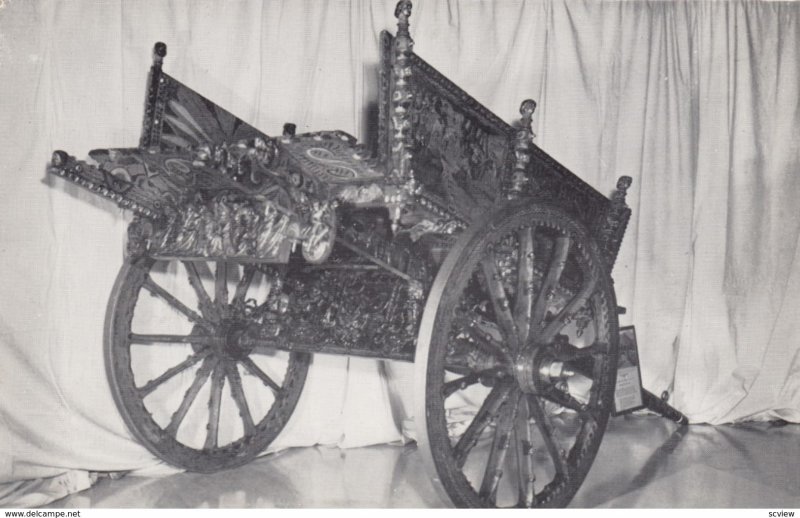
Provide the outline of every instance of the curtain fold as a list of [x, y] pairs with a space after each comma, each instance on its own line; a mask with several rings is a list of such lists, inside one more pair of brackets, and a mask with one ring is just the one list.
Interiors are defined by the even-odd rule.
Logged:
[[[672, 403], [698, 422], [720, 423], [746, 419], [781, 418], [800, 422], [800, 349], [794, 323], [800, 313], [800, 213], [797, 209], [800, 174], [800, 4], [775, 2], [706, 2], [450, 1], [416, 0], [410, 26], [417, 53], [508, 122], [517, 120], [520, 100], [531, 97], [540, 104], [533, 121], [538, 145], [606, 195], [621, 174], [634, 177], [628, 200], [634, 213], [613, 273], [619, 304], [629, 309], [620, 321], [637, 326], [645, 387], [654, 392], [673, 391]], [[106, 301], [121, 261], [127, 217], [109, 203], [45, 175], [45, 164], [55, 148], [83, 157], [92, 148], [137, 146], [152, 43], [162, 40], [170, 47], [164, 66], [168, 73], [268, 134], [278, 135], [284, 122], [296, 122], [299, 132], [338, 128], [368, 141], [374, 129], [366, 117], [377, 98], [378, 34], [383, 29], [394, 31], [393, 4], [381, 0], [287, 1], [43, 1], [5, 3], [0, 12], [0, 180], [0, 292], [0, 469], [0, 482], [53, 475], [73, 469], [124, 470], [151, 467], [156, 460], [127, 433], [107, 388], [102, 356], [102, 326]], [[317, 357], [299, 407], [274, 448], [322, 443], [352, 446], [400, 440], [400, 423], [409, 421], [410, 366], [356, 359]]]

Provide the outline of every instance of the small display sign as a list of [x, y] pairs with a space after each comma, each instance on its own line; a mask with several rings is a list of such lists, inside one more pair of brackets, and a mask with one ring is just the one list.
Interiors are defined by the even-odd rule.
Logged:
[[620, 328], [618, 370], [615, 391], [615, 406], [614, 415], [618, 415], [644, 408], [644, 404], [637, 342], [634, 325]]

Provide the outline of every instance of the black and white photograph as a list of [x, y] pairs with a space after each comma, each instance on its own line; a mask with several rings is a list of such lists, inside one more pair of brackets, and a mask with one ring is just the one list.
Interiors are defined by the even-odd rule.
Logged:
[[744, 0], [0, 0], [0, 506], [8, 516], [77, 517], [126, 510], [564, 508], [599, 514], [605, 509], [689, 509], [783, 518], [800, 507], [800, 1]]

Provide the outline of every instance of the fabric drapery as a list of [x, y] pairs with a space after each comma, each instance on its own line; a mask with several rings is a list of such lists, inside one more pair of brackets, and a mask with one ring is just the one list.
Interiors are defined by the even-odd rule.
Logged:
[[[620, 323], [636, 325], [645, 387], [656, 393], [670, 389], [673, 403], [695, 422], [721, 423], [744, 419], [781, 418], [800, 422], [800, 348], [793, 325], [800, 311], [800, 216], [796, 203], [800, 189], [800, 4], [773, 2], [704, 2], [448, 1], [416, 0], [410, 23], [416, 52], [502, 118], [515, 122], [520, 101], [531, 97], [539, 103], [533, 122], [539, 146], [606, 195], [621, 174], [634, 177], [628, 200], [634, 212], [614, 272], [618, 303], [628, 309]], [[83, 157], [92, 148], [137, 146], [152, 43], [165, 40], [169, 47], [165, 71], [268, 134], [278, 135], [284, 122], [296, 122], [299, 132], [339, 128], [369, 142], [375, 132], [369, 118], [377, 97], [378, 34], [383, 29], [394, 31], [393, 3], [366, 0], [302, 1], [59, 1], [9, 2], [0, 9], [0, 138], [0, 257], [5, 268], [0, 283], [0, 429], [0, 482], [53, 475], [73, 469], [108, 471], [152, 467], [156, 460], [127, 433], [107, 388], [102, 355], [102, 326], [106, 301], [121, 261], [127, 217], [114, 206], [61, 181], [45, 177], [45, 164], [55, 148]], [[353, 446], [401, 440], [400, 423], [408, 414], [413, 366], [334, 357], [316, 357], [297, 413], [273, 448], [323, 443]]]

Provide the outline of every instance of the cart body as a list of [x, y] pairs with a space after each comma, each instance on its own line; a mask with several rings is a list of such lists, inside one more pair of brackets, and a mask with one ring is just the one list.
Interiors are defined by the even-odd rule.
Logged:
[[[507, 124], [414, 53], [408, 26], [411, 2], [398, 3], [398, 35], [382, 33], [377, 146], [370, 151], [342, 130], [299, 134], [287, 123], [281, 136], [269, 137], [161, 70], [167, 47], [157, 43], [148, 81], [143, 129], [138, 148], [94, 150], [86, 162], [57, 150], [49, 170], [134, 212], [128, 232], [127, 258], [108, 308], [106, 343], [107, 365], [116, 400], [133, 434], [160, 457], [190, 469], [210, 471], [243, 462], [277, 435], [300, 394], [274, 381], [248, 359], [259, 351], [288, 351], [293, 355], [286, 379], [302, 387], [309, 353], [343, 354], [423, 363], [418, 380], [424, 424], [421, 444], [429, 443], [434, 474], [457, 505], [495, 504], [497, 485], [488, 467], [479, 491], [455, 476], [469, 443], [440, 444], [437, 397], [457, 390], [446, 381], [457, 373], [465, 386], [478, 383], [495, 393], [512, 377], [517, 384], [480, 407], [495, 416], [472, 427], [506, 426], [523, 414], [545, 427], [541, 409], [529, 397], [543, 397], [579, 414], [596, 404], [597, 413], [576, 437], [573, 458], [560, 460], [543, 427], [544, 447], [553, 455], [554, 482], [542, 489], [520, 483], [521, 505], [561, 505], [579, 486], [602, 436], [616, 363], [616, 305], [609, 277], [631, 212], [623, 200], [631, 179], [623, 176], [608, 199], [532, 143], [531, 119], [536, 103], [524, 101], [518, 128]], [[135, 333], [130, 324], [140, 288], [163, 298], [195, 325], [186, 337]], [[131, 343], [191, 343], [193, 354], [144, 386], [131, 375]], [[180, 370], [199, 366], [194, 381], [167, 426], [152, 422], [144, 398]], [[197, 295], [199, 310], [189, 309], [147, 276], [154, 261], [182, 261]], [[186, 447], [177, 431], [205, 380], [211, 380], [209, 435], [202, 446]], [[243, 439], [226, 448], [218, 445], [219, 398], [226, 380], [244, 423]], [[276, 392], [276, 406], [257, 424], [249, 414], [238, 368], [247, 370]], [[578, 403], [564, 387], [577, 371], [594, 380], [593, 395]], [[251, 304], [245, 295], [255, 271], [269, 279], [270, 293], [258, 304]], [[562, 330], [577, 320], [577, 337], [593, 322], [595, 343], [583, 348], [571, 344]], [[214, 300], [203, 291], [200, 263], [217, 264]], [[227, 292], [227, 264], [243, 270], [232, 300]], [[453, 328], [461, 308], [473, 307], [461, 334], [439, 328]], [[489, 464], [501, 462], [502, 444], [493, 446]], [[476, 290], [488, 293], [482, 301], [473, 301]], [[494, 239], [496, 231], [512, 237]], [[432, 373], [436, 364], [447, 373]], [[510, 342], [505, 352], [496, 344]], [[451, 340], [460, 345], [436, 345]]]

